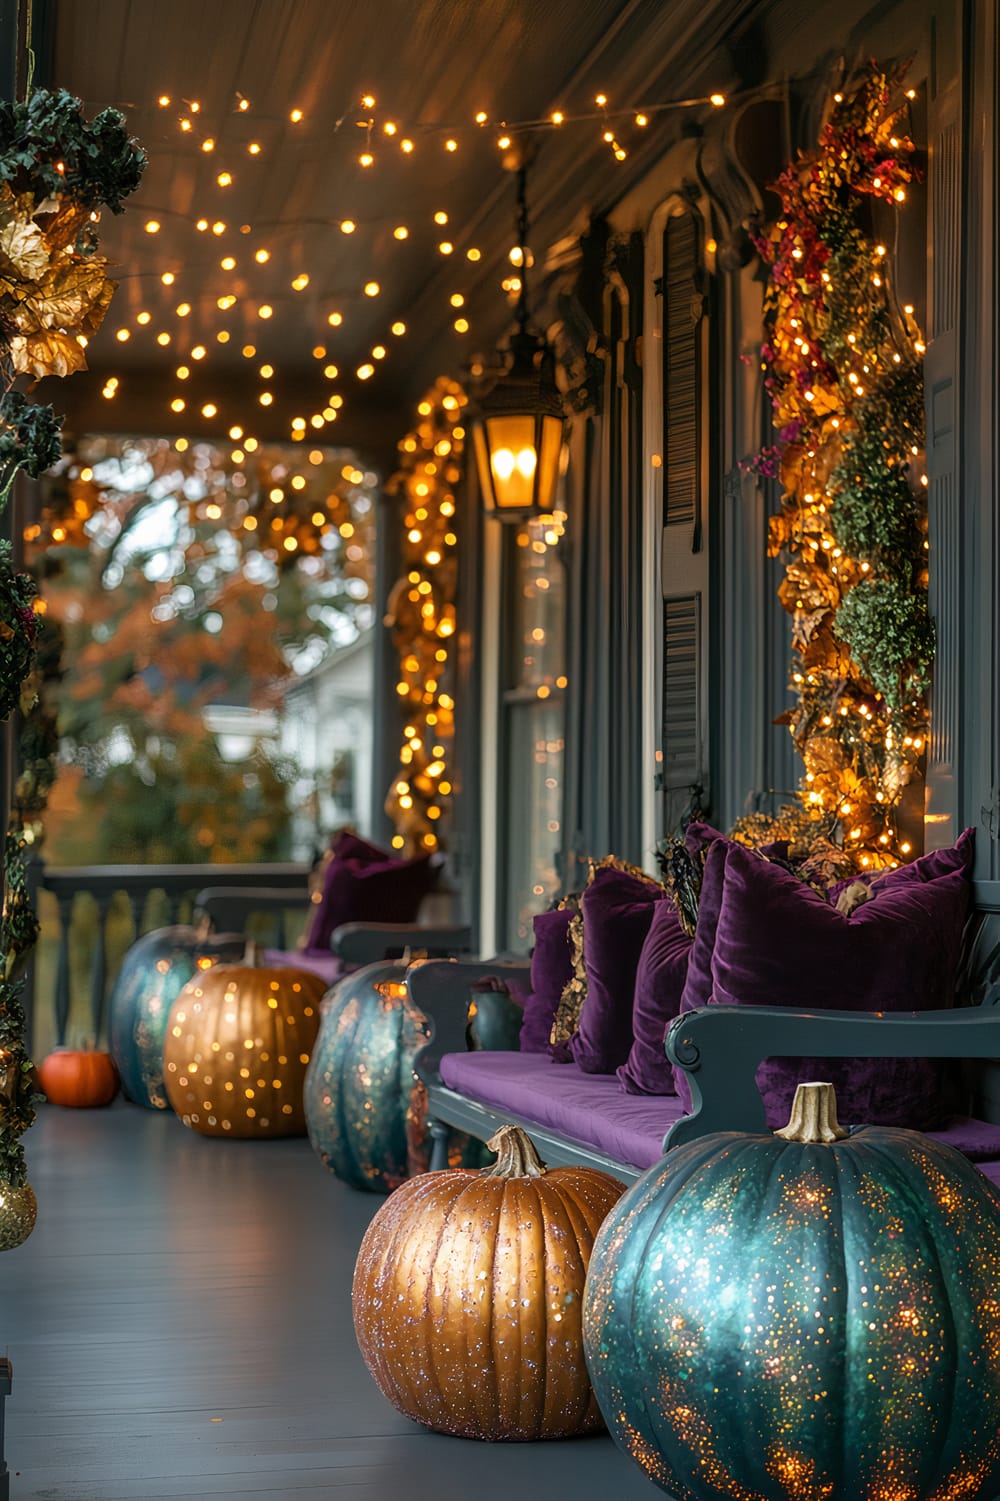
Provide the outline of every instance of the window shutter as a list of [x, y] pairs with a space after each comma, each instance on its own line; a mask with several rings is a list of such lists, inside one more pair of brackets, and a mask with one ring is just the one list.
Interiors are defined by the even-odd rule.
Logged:
[[702, 351], [704, 346], [703, 299], [700, 290], [700, 220], [689, 209], [669, 216], [663, 230], [662, 323], [663, 397], [663, 523], [661, 569], [663, 599], [662, 674], [662, 782], [665, 792], [707, 783], [707, 669], [703, 635], [703, 622], [708, 583], [708, 564], [702, 537], [706, 457], [704, 440]]

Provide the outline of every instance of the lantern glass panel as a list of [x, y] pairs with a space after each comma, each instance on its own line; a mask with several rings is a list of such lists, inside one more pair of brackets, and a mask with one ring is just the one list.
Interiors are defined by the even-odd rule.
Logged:
[[497, 510], [524, 510], [535, 505], [535, 482], [538, 457], [536, 446], [536, 420], [533, 415], [502, 415], [488, 418], [485, 425]]
[[536, 505], [544, 512], [551, 511], [554, 507], [563, 448], [564, 424], [562, 418], [550, 415], [540, 418], [541, 439], [537, 481], [535, 492]]

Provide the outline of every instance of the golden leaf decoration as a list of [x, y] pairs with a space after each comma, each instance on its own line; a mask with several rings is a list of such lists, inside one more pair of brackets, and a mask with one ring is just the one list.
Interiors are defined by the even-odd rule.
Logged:
[[66, 376], [87, 368], [84, 350], [73, 336], [56, 329], [47, 329], [27, 335], [14, 335], [9, 342], [10, 364], [17, 373], [30, 375], [38, 379], [51, 375]]
[[49, 265], [50, 253], [42, 232], [33, 220], [12, 215], [7, 218], [4, 205], [0, 207], [0, 278], [8, 284], [3, 290], [10, 293], [14, 279], [35, 283], [43, 276]]
[[98, 257], [82, 260], [63, 257], [50, 267], [44, 276], [18, 300], [11, 314], [19, 332], [26, 335], [45, 329], [90, 336], [98, 330], [115, 289], [106, 274], [106, 261]]

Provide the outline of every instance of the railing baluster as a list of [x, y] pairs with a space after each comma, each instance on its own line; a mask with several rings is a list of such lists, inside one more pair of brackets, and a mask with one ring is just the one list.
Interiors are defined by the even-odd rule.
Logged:
[[127, 895], [134, 925], [135, 939], [143, 935], [143, 918], [147, 892], [128, 891]]
[[90, 1004], [94, 1046], [99, 1046], [103, 1029], [106, 998], [106, 923], [111, 902], [111, 898], [96, 898], [97, 914], [97, 930], [92, 961]]
[[58, 897], [58, 907], [60, 922], [60, 933], [55, 1002], [56, 1038], [57, 1045], [64, 1046], [71, 1002], [70, 936], [73, 908], [73, 895]]

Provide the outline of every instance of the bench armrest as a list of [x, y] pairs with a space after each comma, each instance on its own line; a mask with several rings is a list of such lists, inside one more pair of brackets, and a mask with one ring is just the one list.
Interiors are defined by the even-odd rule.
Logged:
[[427, 1017], [429, 1025], [428, 1040], [415, 1056], [414, 1070], [425, 1085], [440, 1085], [439, 1060], [446, 1053], [467, 1051], [466, 1034], [467, 1014], [470, 989], [476, 983], [493, 976], [526, 993], [530, 980], [530, 966], [527, 962], [493, 961], [444, 961], [432, 960], [408, 971], [406, 982], [411, 1000]]
[[331, 951], [347, 963], [362, 964], [377, 962], [391, 953], [400, 954], [407, 950], [438, 956], [469, 951], [472, 945], [471, 929], [465, 925], [433, 927], [417, 923], [389, 924], [370, 922], [355, 922], [341, 925], [334, 932], [331, 939]]
[[780, 1007], [713, 1005], [676, 1017], [669, 1027], [665, 1043], [668, 1059], [687, 1073], [692, 1097], [693, 1111], [670, 1129], [664, 1146], [669, 1149], [714, 1131], [766, 1132], [764, 1107], [754, 1079], [760, 1062], [768, 1056], [963, 1058], [1000, 1058], [1000, 1007], [984, 1006], [922, 1012], [881, 1013], [825, 1010], [801, 1011]]
[[204, 888], [195, 896], [195, 909], [207, 915], [216, 931], [243, 932], [251, 915], [258, 913], [270, 913], [276, 918], [277, 948], [283, 948], [284, 913], [289, 910], [301, 910], [308, 905], [309, 895], [307, 887], [300, 883], [295, 885], [267, 887], [235, 886], [216, 886]]

